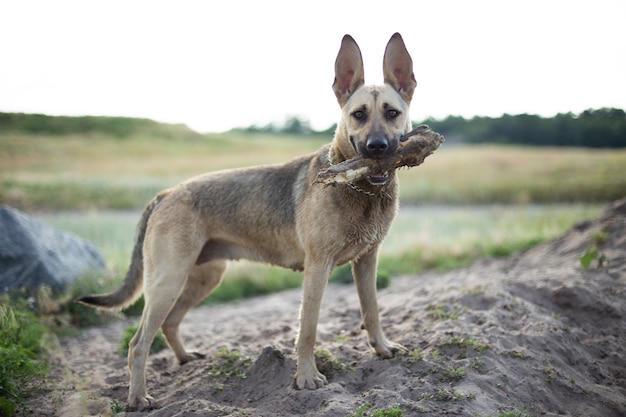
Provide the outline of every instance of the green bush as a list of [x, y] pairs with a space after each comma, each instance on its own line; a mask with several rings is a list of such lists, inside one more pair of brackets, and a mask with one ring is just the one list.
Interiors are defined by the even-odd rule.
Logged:
[[48, 368], [47, 363], [39, 359], [41, 351], [40, 342], [45, 330], [38, 318], [32, 312], [22, 308], [15, 309], [4, 302], [6, 300], [0, 300], [0, 348], [0, 415], [12, 415], [16, 410], [20, 402], [24, 400], [29, 391], [29, 383], [35, 379], [46, 375]]

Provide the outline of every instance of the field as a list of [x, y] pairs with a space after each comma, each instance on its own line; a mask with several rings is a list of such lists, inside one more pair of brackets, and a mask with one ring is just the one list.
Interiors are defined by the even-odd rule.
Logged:
[[[626, 195], [626, 178], [621, 167], [626, 166], [626, 150], [593, 150], [578, 148], [544, 148], [497, 146], [448, 146], [444, 145], [420, 167], [400, 171], [402, 209], [384, 246], [381, 267], [391, 274], [414, 273], [424, 269], [456, 267], [480, 256], [503, 255], [553, 237], [577, 221], [597, 215], [604, 203]], [[85, 135], [43, 135], [9, 132], [0, 137], [0, 203], [37, 213], [58, 227], [72, 231], [96, 244], [112, 267], [114, 280], [125, 272], [135, 227], [140, 211], [156, 192], [191, 176], [207, 171], [259, 164], [277, 163], [318, 149], [327, 139], [316, 137], [260, 134], [228, 133], [221, 135], [183, 135], [178, 139], [151, 136], [140, 132], [128, 137], [119, 137], [96, 132]], [[238, 262], [229, 273], [246, 281], [252, 275], [279, 282], [261, 284], [272, 288], [299, 285], [298, 274]], [[252, 292], [271, 290], [256, 287]], [[220, 288], [223, 293], [232, 292], [227, 288]], [[242, 286], [235, 280], [232, 287]], [[224, 295], [225, 299], [238, 296]]]
[[[400, 171], [402, 208], [383, 249], [380, 269], [391, 275], [414, 273], [426, 269], [447, 269], [464, 264], [478, 257], [509, 254], [555, 236], [576, 222], [597, 215], [604, 203], [619, 198], [626, 189], [626, 176], [622, 172], [626, 162], [626, 150], [593, 150], [578, 148], [541, 148], [494, 146], [448, 146], [444, 145], [420, 167]], [[134, 230], [140, 211], [156, 192], [202, 172], [251, 165], [277, 163], [318, 149], [327, 139], [298, 136], [232, 133], [221, 135], [183, 135], [179, 138], [151, 136], [139, 133], [123, 138], [96, 132], [86, 135], [38, 135], [13, 132], [0, 137], [0, 203], [37, 213], [58, 227], [72, 231], [96, 244], [111, 266], [113, 282], [125, 273]], [[235, 277], [222, 286], [212, 299], [227, 300], [299, 285], [299, 274], [277, 268], [267, 268], [240, 262], [231, 267], [228, 274]], [[334, 273], [341, 280], [350, 275], [345, 269]]]
[[[156, 139], [139, 135], [127, 138], [120, 138], [98, 134], [86, 136], [41, 136], [7, 132], [0, 137], [0, 202], [27, 210], [40, 209], [62, 210], [73, 209], [140, 209], [159, 190], [173, 185], [185, 178], [205, 172], [227, 168], [280, 162], [318, 149], [326, 139], [279, 135], [246, 135], [239, 133], [200, 136], [194, 139]], [[509, 204], [581, 202], [604, 203], [626, 195], [626, 149], [596, 150], [577, 148], [544, 148], [483, 145], [479, 146], [448, 146], [444, 145], [420, 167], [401, 171], [401, 199], [406, 204], [471, 204], [502, 203]]]

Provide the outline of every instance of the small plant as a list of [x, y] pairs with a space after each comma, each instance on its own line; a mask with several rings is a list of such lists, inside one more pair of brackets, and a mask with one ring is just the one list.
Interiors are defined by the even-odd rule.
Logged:
[[479, 369], [484, 363], [483, 361], [478, 358], [472, 358], [470, 362], [470, 367], [473, 369]]
[[420, 350], [416, 348], [411, 351], [402, 357], [402, 363], [406, 365], [411, 365], [415, 363], [420, 362], [424, 360], [424, 355]]
[[457, 381], [465, 377], [466, 376], [466, 372], [464, 368], [463, 367], [459, 367], [455, 368], [456, 367], [449, 365], [451, 366], [449, 366], [442, 370], [442, 380], [449, 381]]
[[433, 393], [426, 392], [422, 393], [420, 399], [427, 400], [443, 401], [462, 400], [473, 400], [477, 397], [471, 393], [467, 394], [451, 389], [441, 388]]
[[367, 402], [362, 405], [356, 408], [355, 412], [345, 417], [363, 417], [366, 415], [366, 411], [373, 406], [373, 404], [368, 402]]
[[503, 356], [508, 356], [512, 358], [521, 359], [528, 359], [530, 356], [525, 352], [521, 350], [517, 350], [511, 349], [512, 350], [502, 351], [499, 354]]
[[547, 365], [543, 370], [544, 375], [547, 382], [551, 383], [553, 379], [555, 370], [553, 366], [551, 365]]
[[603, 252], [598, 249], [598, 246], [602, 245], [606, 241], [608, 233], [605, 227], [593, 233], [592, 238], [592, 242], [587, 248], [583, 255], [580, 256], [579, 259], [581, 266], [585, 269], [589, 269], [591, 266], [593, 261], [596, 260], [597, 262], [597, 268], [601, 268], [605, 266], [609, 261], [607, 257]]
[[459, 309], [452, 308], [448, 308], [442, 303], [435, 305], [429, 304], [426, 309], [429, 313], [428, 312], [428, 316], [434, 320], [443, 320], [441, 321], [450, 320], [454, 320], [458, 319], [460, 311]]
[[342, 331], [341, 330], [340, 334], [336, 335], [334, 339], [336, 341], [341, 342], [345, 342], [350, 340], [350, 337], [346, 332]]
[[398, 404], [393, 404], [384, 409], [377, 409], [373, 411], [371, 415], [374, 417], [402, 417], [406, 410], [400, 408]]
[[42, 377], [47, 373], [48, 365], [37, 357], [41, 353], [40, 342], [45, 330], [37, 317], [26, 308], [13, 309], [10, 305], [0, 304], [0, 415], [14, 415], [18, 405], [25, 399], [29, 391], [29, 382]]
[[[245, 371], [252, 364], [252, 358], [248, 356], [242, 356], [238, 350], [229, 350], [226, 348], [221, 348], [216, 355], [219, 361], [219, 363], [211, 365], [209, 369], [209, 376], [216, 378], [222, 378], [227, 381], [234, 377], [241, 379], [245, 379], [247, 376]], [[222, 387], [217, 390], [222, 391], [224, 386], [217, 386]]]
[[605, 254], [598, 250], [598, 249], [595, 245], [591, 245], [587, 247], [587, 248], [584, 254], [579, 257], [579, 260], [583, 268], [588, 269], [590, 268], [593, 261], [596, 260], [597, 262], [597, 268], [601, 268], [608, 263], [608, 259]]
[[[122, 334], [118, 347], [118, 353], [124, 356], [128, 354], [128, 350], [130, 341], [133, 337], [137, 331], [139, 325], [135, 324], [129, 326], [125, 328]], [[156, 335], [153, 341], [150, 349], [150, 353], [156, 353], [162, 350], [167, 347], [167, 343], [161, 331], [159, 330]]]
[[457, 347], [461, 349], [461, 356], [466, 358], [467, 354], [467, 349], [470, 348], [477, 352], [479, 354], [483, 354], [485, 350], [489, 348], [489, 344], [486, 342], [480, 342], [474, 338], [470, 336], [464, 335], [452, 335], [445, 341], [438, 344], [439, 347]]
[[125, 410], [124, 406], [120, 404], [115, 400], [114, 399], [113, 403], [110, 408], [113, 416], [117, 416], [120, 413], [125, 411]]
[[430, 355], [432, 359], [433, 362], [438, 363], [442, 363], [446, 361], [446, 359], [441, 353], [438, 349], [433, 349], [430, 353]]
[[353, 367], [346, 363], [342, 362], [342, 360], [338, 358], [334, 358], [330, 352], [330, 351], [323, 349], [318, 349], [314, 352], [317, 367], [320, 372], [330, 378], [337, 373], [341, 375], [345, 374], [353, 370]]

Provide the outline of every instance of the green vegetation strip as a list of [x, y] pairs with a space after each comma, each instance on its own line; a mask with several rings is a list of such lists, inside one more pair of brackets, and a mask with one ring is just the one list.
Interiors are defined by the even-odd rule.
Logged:
[[40, 342], [45, 330], [39, 319], [26, 304], [18, 303], [11, 305], [7, 297], [3, 296], [0, 300], [0, 415], [10, 416], [15, 413], [19, 405], [26, 397], [32, 388], [31, 381], [37, 380], [45, 375], [48, 369], [48, 365], [41, 357], [42, 351]]

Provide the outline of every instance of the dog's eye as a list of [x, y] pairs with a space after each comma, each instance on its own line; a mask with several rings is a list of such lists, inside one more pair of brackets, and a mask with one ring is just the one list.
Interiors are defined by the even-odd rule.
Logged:
[[390, 109], [391, 110], [387, 110], [386, 115], [387, 119], [393, 119], [397, 118], [400, 114], [400, 112], [396, 110]]
[[365, 120], [366, 117], [365, 112], [359, 110], [352, 113], [352, 117], [359, 121], [361, 121]]

